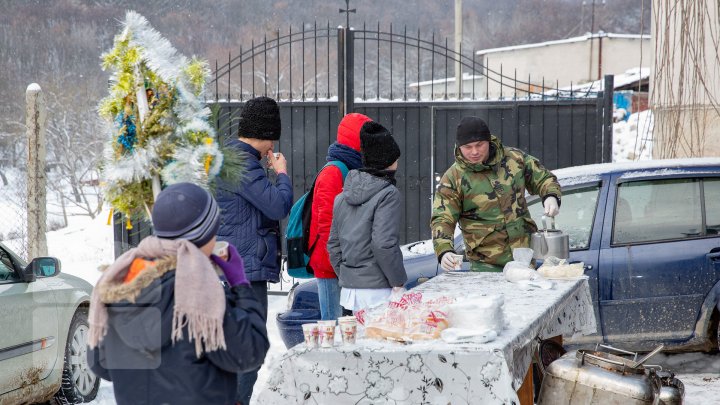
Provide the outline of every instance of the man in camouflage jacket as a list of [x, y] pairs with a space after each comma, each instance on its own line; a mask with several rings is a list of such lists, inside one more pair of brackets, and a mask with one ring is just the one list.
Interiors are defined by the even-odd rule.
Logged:
[[554, 217], [559, 211], [561, 191], [557, 178], [534, 157], [516, 148], [504, 146], [498, 138], [491, 135], [484, 121], [476, 117], [464, 117], [458, 126], [456, 137], [455, 162], [444, 174], [435, 195], [431, 222], [434, 250], [443, 269], [451, 270], [460, 264], [462, 257], [454, 252], [454, 230], [458, 222], [464, 238], [467, 258], [472, 262], [472, 271], [502, 271], [503, 266], [512, 259], [512, 248], [528, 247], [530, 234], [538, 229], [529, 214], [525, 197], [525, 192], [542, 196], [546, 215]]

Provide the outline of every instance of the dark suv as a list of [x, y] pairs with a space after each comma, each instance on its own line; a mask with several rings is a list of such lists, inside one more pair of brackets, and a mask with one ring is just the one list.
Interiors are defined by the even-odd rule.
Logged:
[[[650, 350], [662, 342], [668, 350], [717, 350], [720, 321], [720, 159], [705, 159], [658, 160], [629, 163], [601, 164], [554, 170], [563, 188], [561, 212], [556, 219], [556, 226], [570, 236], [570, 262], [585, 262], [598, 326], [598, 334], [567, 341], [570, 345], [603, 342], [635, 351]], [[319, 316], [316, 285], [312, 281], [294, 289], [289, 298], [289, 310], [278, 315], [277, 322], [285, 344], [289, 347], [302, 341], [300, 324], [317, 320]], [[416, 244], [422, 254], [408, 255], [404, 263], [408, 273], [416, 274], [415, 268], [422, 266], [424, 278], [437, 274], [437, 263], [427, 240]], [[542, 205], [538, 197], [528, 197], [528, 205], [535, 222], [541, 225]]]

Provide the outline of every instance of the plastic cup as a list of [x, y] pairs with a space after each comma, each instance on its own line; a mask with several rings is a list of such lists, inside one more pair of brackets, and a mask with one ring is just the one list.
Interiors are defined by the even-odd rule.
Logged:
[[306, 347], [311, 349], [313, 348], [317, 348], [318, 346], [319, 328], [317, 323], [302, 324], [303, 331]]
[[229, 243], [226, 241], [217, 241], [213, 250], [213, 254], [223, 259], [223, 260], [227, 260], [228, 258], [228, 251]]
[[355, 344], [356, 340], [357, 332], [357, 322], [354, 318], [352, 321], [348, 320], [340, 323], [340, 328], [343, 344]]
[[346, 322], [352, 322], [356, 324], [357, 324], [357, 320], [355, 316], [353, 315], [349, 315], [351, 316], [343, 316], [338, 318], [338, 324], [342, 324]]
[[320, 347], [328, 348], [334, 346], [334, 342], [336, 322], [335, 320], [327, 320], [323, 321], [318, 321], [319, 333], [319, 343]]

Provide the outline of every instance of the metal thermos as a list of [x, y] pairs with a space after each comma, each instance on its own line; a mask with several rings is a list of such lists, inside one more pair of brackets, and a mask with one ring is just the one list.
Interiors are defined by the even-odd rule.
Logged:
[[547, 227], [546, 218], [543, 214], [542, 219], [544, 229], [539, 230], [531, 234], [530, 246], [533, 250], [533, 259], [543, 259], [553, 256], [559, 259], [569, 259], [569, 236], [561, 231], [555, 228], [555, 221], [551, 216], [551, 228]]
[[[537, 404], [568, 405], [642, 404], [651, 405], [683, 405], [684, 386], [672, 373], [664, 371], [656, 371], [659, 366], [643, 365], [647, 360], [662, 349], [662, 345], [638, 361], [632, 360], [602, 351], [580, 350], [569, 352], [551, 363], [546, 369]], [[626, 351], [607, 346], [600, 346], [637, 357], [636, 353]]]
[[599, 405], [614, 404], [637, 405], [659, 405], [661, 382], [654, 369], [645, 370], [642, 366], [635, 368], [630, 367], [633, 362], [618, 356], [602, 352], [580, 350], [569, 352], [549, 365], [544, 376], [537, 405]]

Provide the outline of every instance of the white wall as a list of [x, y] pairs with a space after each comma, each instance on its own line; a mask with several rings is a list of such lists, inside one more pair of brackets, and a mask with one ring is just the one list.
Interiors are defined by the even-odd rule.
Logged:
[[[655, 118], [653, 154], [655, 158], [698, 156], [720, 156], [720, 60], [717, 34], [720, 29], [719, 9], [716, 0], [653, 0], [652, 37], [656, 39], [654, 47], [657, 51], [653, 60], [651, 76], [651, 105]], [[681, 26], [687, 27], [681, 31]]]
[[[620, 74], [631, 68], [640, 67], [642, 54], [642, 66], [651, 65], [652, 44], [648, 37], [641, 39], [620, 37], [608, 35], [590, 39], [586, 37], [579, 37], [580, 39], [550, 42], [540, 46], [500, 48], [495, 50], [483, 51], [478, 52], [491, 71], [489, 75], [489, 98], [497, 98], [500, 94], [499, 76], [502, 65], [503, 85], [502, 93], [506, 96], [513, 94], [508, 78], [513, 79], [517, 76], [518, 88], [540, 93], [545, 79], [545, 87], [549, 89], [558, 87], [562, 88], [599, 79], [606, 74]], [[599, 64], [600, 49], [602, 45], [602, 64]]]

